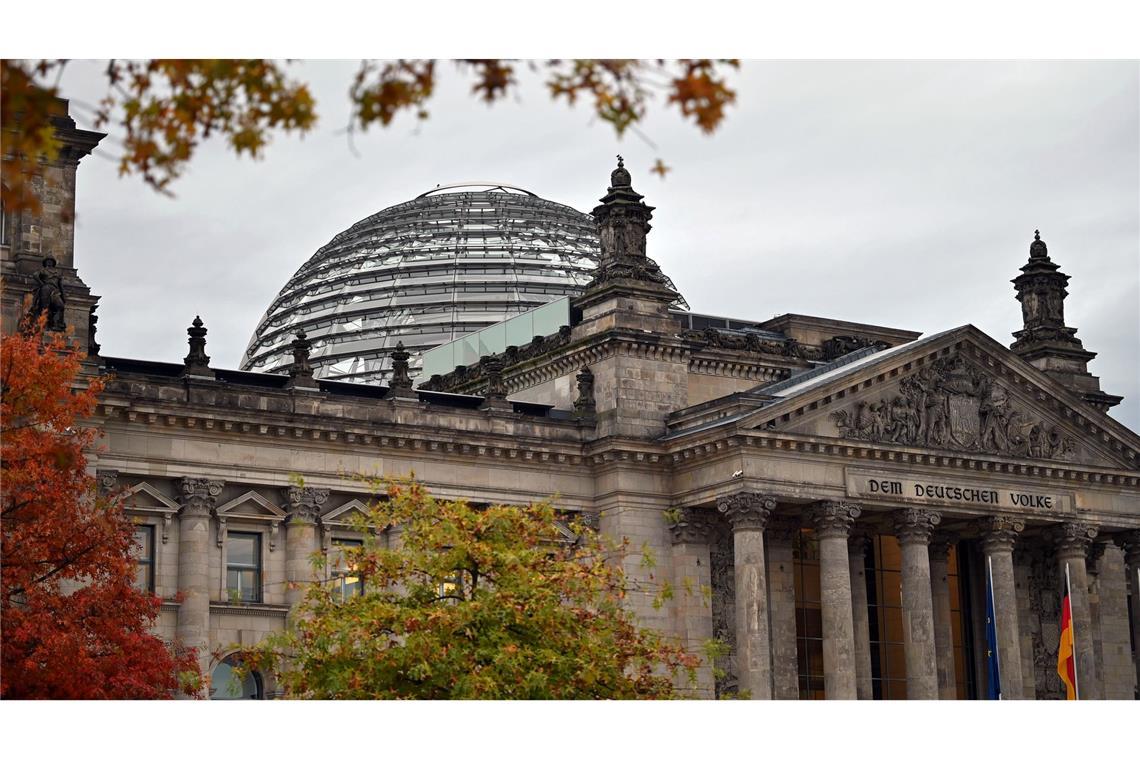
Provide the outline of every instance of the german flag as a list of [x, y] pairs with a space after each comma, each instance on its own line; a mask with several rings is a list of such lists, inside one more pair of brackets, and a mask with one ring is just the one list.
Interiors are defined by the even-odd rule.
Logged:
[[1066, 700], [1077, 700], [1076, 675], [1076, 669], [1072, 617], [1071, 612], [1070, 595], [1066, 593], [1062, 602], [1060, 640], [1058, 654], [1057, 671], [1066, 688]]

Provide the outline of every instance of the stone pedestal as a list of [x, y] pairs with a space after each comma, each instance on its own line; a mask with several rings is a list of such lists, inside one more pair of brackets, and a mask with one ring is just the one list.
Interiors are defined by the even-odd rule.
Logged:
[[777, 699], [799, 699], [799, 687], [796, 630], [794, 555], [794, 541], [800, 530], [799, 519], [781, 516], [772, 518], [766, 526], [768, 595], [770, 611], [773, 684], [773, 696]]
[[1018, 535], [1025, 528], [1022, 520], [1005, 517], [993, 517], [982, 521], [982, 546], [986, 563], [985, 572], [992, 572], [995, 619], [998, 648], [998, 660], [1002, 699], [1021, 699], [1025, 696], [1022, 673], [1021, 640], [1013, 559], [1013, 547]]
[[935, 643], [929, 556], [929, 544], [934, 527], [942, 521], [939, 513], [920, 509], [902, 509], [894, 515], [894, 528], [900, 544], [902, 557], [902, 611], [908, 699], [938, 699], [937, 655]]
[[206, 675], [210, 672], [209, 607], [209, 569], [211, 512], [223, 487], [223, 481], [187, 477], [181, 480], [179, 499], [181, 506], [179, 515], [178, 588], [181, 600], [178, 610], [176, 633], [181, 644], [196, 649], [201, 672]]
[[866, 554], [870, 549], [870, 537], [863, 530], [858, 529], [848, 540], [853, 621], [853, 636], [855, 656], [857, 698], [861, 700], [872, 700], [873, 696], [871, 651], [869, 627], [869, 611], [867, 595]]
[[939, 700], [957, 700], [956, 670], [953, 643], [953, 627], [949, 581], [949, 551], [958, 542], [958, 536], [952, 533], [941, 531], [934, 535], [930, 545], [930, 560], [931, 588], [934, 619], [935, 647], [937, 655], [937, 669]]
[[770, 699], [772, 695], [767, 590], [765, 571], [764, 529], [768, 518], [776, 503], [774, 499], [756, 494], [742, 493], [719, 499], [718, 508], [730, 521], [733, 531], [737, 665], [740, 690], [747, 691], [751, 699]]
[[825, 692], [827, 699], [857, 699], [854, 634], [848, 538], [855, 519], [860, 515], [860, 509], [852, 504], [840, 502], [820, 502], [811, 507], [808, 514], [819, 542]]
[[1078, 699], [1103, 699], [1103, 687], [1096, 670], [1092, 621], [1088, 596], [1088, 577], [1086, 560], [1090, 544], [1099, 530], [1090, 524], [1072, 520], [1056, 527], [1053, 535], [1055, 552], [1062, 591], [1065, 587], [1066, 571], [1068, 567], [1070, 586], [1070, 599], [1077, 665]]
[[677, 684], [679, 689], [699, 698], [711, 698], [715, 695], [712, 666], [704, 650], [704, 644], [713, 638], [712, 609], [706, 589], [711, 590], [710, 526], [706, 515], [698, 510], [684, 509], [679, 520], [670, 525], [672, 540], [672, 556], [674, 576], [674, 599], [675, 627], [687, 652], [700, 658], [701, 664], [697, 669], [695, 685], [686, 678]]

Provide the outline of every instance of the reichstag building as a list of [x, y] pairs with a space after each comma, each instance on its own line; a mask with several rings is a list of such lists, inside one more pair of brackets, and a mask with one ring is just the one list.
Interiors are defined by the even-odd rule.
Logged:
[[[757, 699], [975, 699], [987, 694], [986, 578], [991, 574], [1003, 698], [1059, 699], [1066, 693], [1056, 671], [1064, 577], [1069, 572], [1081, 699], [1135, 699], [1140, 641], [1140, 437], [1106, 414], [1118, 401], [1087, 368], [1094, 356], [1064, 319], [1066, 251], [1050, 251], [1040, 234], [1009, 255], [1011, 311], [1020, 307], [1023, 325], [1009, 345], [964, 324], [930, 334], [796, 313], [762, 320], [695, 314], [647, 252], [652, 212], [620, 161], [591, 215], [506, 185], [440, 187], [363, 220], [333, 238], [296, 272], [256, 325], [240, 370], [213, 366], [208, 349], [209, 313], [188, 325], [188, 353], [181, 365], [101, 355], [96, 338], [96, 303], [72, 254], [76, 170], [103, 135], [77, 129], [63, 108], [55, 125], [67, 148], [47, 170], [57, 189], [45, 194], [43, 216], [5, 220], [3, 328], [14, 330], [29, 292], [55, 327], [70, 327], [88, 350], [86, 373], [111, 376], [94, 421], [105, 436], [90, 460], [103, 489], [126, 492], [139, 525], [139, 582], [163, 598], [159, 632], [198, 648], [217, 697], [231, 696], [231, 653], [283, 627], [313, 573], [308, 556], [358, 542], [350, 520], [369, 497], [342, 472], [405, 476], [412, 470], [437, 496], [510, 504], [550, 498], [612, 537], [629, 537], [630, 555], [617, 557], [638, 587], [628, 600], [644, 624], [666, 631], [697, 653], [714, 636], [729, 644], [723, 661], [701, 667], [693, 696], [747, 695]], [[272, 673], [253, 673], [239, 686], [243, 698], [276, 695]], [[663, 577], [676, 587], [712, 590], [651, 603]], [[323, 580], [358, 594], [355, 580], [326, 569]], [[653, 578], [640, 562], [643, 545], [658, 557]]]

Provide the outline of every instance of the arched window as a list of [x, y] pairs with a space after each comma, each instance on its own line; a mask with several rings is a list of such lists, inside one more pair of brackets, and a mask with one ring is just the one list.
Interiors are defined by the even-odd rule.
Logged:
[[263, 685], [261, 677], [256, 671], [248, 671], [243, 679], [239, 681], [235, 672], [238, 661], [231, 655], [217, 665], [212, 672], [209, 696], [211, 700], [260, 699], [264, 699]]

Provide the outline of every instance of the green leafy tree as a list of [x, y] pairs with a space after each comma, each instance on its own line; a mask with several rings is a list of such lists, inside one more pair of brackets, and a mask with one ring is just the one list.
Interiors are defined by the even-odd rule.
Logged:
[[[623, 604], [625, 578], [594, 531], [574, 523], [568, 533], [560, 529], [551, 505], [473, 507], [462, 501], [436, 500], [419, 483], [389, 482], [358, 526], [365, 538], [362, 547], [346, 549], [342, 565], [363, 582], [363, 593], [349, 596], [330, 584], [312, 584], [290, 630], [269, 638], [243, 654], [244, 666], [276, 671], [287, 696], [296, 698], [557, 699], [671, 698], [678, 675], [694, 678], [698, 659], [652, 631], [639, 628]], [[399, 525], [399, 534], [387, 548], [381, 531]]]

